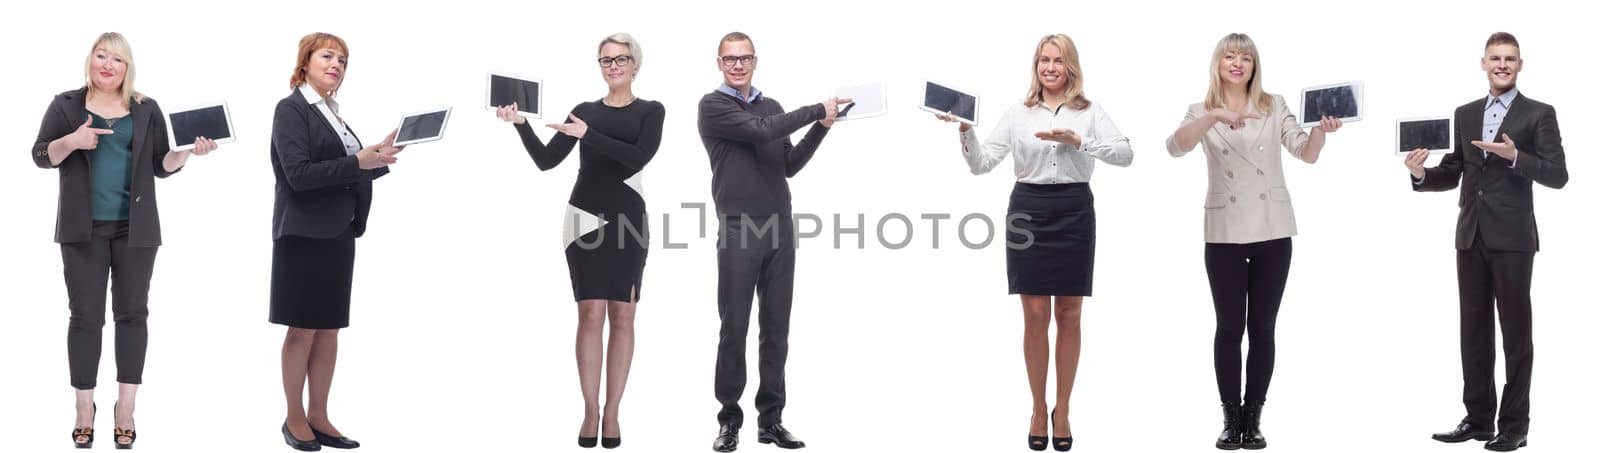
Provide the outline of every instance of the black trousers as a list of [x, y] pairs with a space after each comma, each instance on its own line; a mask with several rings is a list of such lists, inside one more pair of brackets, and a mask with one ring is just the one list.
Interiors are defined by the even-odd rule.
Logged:
[[1214, 339], [1214, 364], [1220, 399], [1224, 402], [1240, 402], [1241, 370], [1241, 344], [1247, 331], [1249, 336], [1248, 360], [1242, 365], [1247, 379], [1243, 400], [1264, 403], [1273, 371], [1275, 352], [1274, 329], [1289, 271], [1292, 253], [1292, 243], [1290, 237], [1247, 244], [1206, 243], [1205, 260], [1216, 316], [1216, 329]]
[[1495, 368], [1495, 316], [1498, 309], [1503, 347], [1506, 358], [1506, 382], [1499, 408], [1498, 431], [1527, 434], [1529, 421], [1529, 389], [1533, 359], [1533, 346], [1531, 336], [1531, 302], [1530, 291], [1534, 253], [1490, 250], [1480, 240], [1475, 242], [1470, 250], [1457, 251], [1458, 284], [1460, 303], [1460, 338], [1464, 387], [1463, 401], [1467, 410], [1465, 421], [1479, 427], [1488, 427], [1494, 422], [1496, 411]]
[[112, 309], [115, 326], [115, 352], [119, 383], [141, 384], [147, 344], [148, 293], [157, 247], [136, 247], [128, 245], [128, 221], [94, 221], [90, 241], [61, 244], [64, 274], [68, 294], [70, 314], [67, 341], [71, 384], [75, 389], [95, 389], [102, 344], [102, 328], [105, 323], [108, 277], [110, 281]]
[[793, 218], [787, 216], [725, 217], [721, 221], [718, 245], [718, 307], [721, 325], [715, 374], [715, 396], [722, 405], [717, 417], [720, 424], [742, 426], [743, 414], [739, 404], [747, 379], [745, 348], [752, 308], [752, 293], [759, 301], [759, 364], [760, 384], [755, 398], [759, 427], [781, 423], [781, 413], [785, 403], [785, 370], [795, 267], [795, 234]]

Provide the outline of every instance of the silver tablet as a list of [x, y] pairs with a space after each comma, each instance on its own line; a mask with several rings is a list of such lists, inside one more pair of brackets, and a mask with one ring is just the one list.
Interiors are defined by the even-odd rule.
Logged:
[[978, 96], [966, 93], [932, 81], [926, 81], [922, 110], [937, 113], [947, 113], [952, 115], [959, 121], [975, 127], [978, 121]]
[[518, 114], [527, 118], [542, 118], [542, 84], [541, 80], [499, 72], [490, 72], [487, 77], [486, 98], [486, 110], [494, 111], [501, 107], [510, 105], [514, 103], [518, 105]]
[[1338, 118], [1343, 122], [1361, 121], [1363, 114], [1362, 100], [1363, 90], [1362, 82], [1354, 81], [1306, 88], [1302, 89], [1300, 123], [1303, 128], [1319, 123], [1323, 115]]
[[447, 124], [451, 109], [447, 107], [445, 108], [425, 111], [408, 114], [403, 116], [394, 143], [395, 147], [440, 140], [442, 137]]
[[1447, 153], [1453, 149], [1453, 118], [1449, 116], [1432, 116], [1401, 119], [1396, 122], [1396, 155], [1405, 155], [1416, 149], [1427, 149], [1432, 154]]
[[204, 137], [220, 144], [234, 141], [235, 136], [229, 111], [225, 102], [217, 102], [188, 107], [167, 113], [167, 132], [170, 149], [176, 151], [193, 150], [197, 137]]
[[840, 98], [851, 98], [851, 103], [841, 106], [838, 115], [837, 120], [850, 120], [881, 116], [887, 113], [887, 93], [885, 84], [878, 82], [847, 87], [836, 90], [834, 96]]

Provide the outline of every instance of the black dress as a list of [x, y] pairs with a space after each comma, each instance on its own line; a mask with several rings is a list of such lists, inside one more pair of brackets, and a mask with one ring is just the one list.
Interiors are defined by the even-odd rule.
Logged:
[[659, 102], [637, 99], [624, 107], [610, 107], [599, 101], [581, 103], [571, 112], [589, 125], [582, 140], [560, 133], [547, 144], [543, 143], [528, 124], [515, 125], [526, 149], [541, 171], [555, 168], [578, 144], [580, 167], [566, 214], [562, 217], [566, 257], [575, 300], [638, 301], [641, 293], [642, 274], [648, 250], [648, 220], [640, 184], [640, 171], [653, 158], [661, 139], [664, 108]]

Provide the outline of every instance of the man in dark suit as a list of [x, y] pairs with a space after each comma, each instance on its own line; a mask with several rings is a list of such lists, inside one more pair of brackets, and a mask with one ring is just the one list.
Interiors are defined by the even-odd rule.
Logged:
[[[1427, 150], [1413, 151], [1405, 161], [1415, 191], [1443, 191], [1461, 187], [1455, 240], [1460, 304], [1460, 333], [1466, 416], [1453, 431], [1432, 435], [1435, 440], [1452, 443], [1470, 440], [1490, 441], [1484, 447], [1495, 451], [1512, 451], [1526, 445], [1529, 419], [1529, 386], [1533, 356], [1530, 287], [1533, 259], [1539, 247], [1532, 197], [1532, 182], [1559, 190], [1569, 181], [1554, 107], [1521, 95], [1515, 84], [1523, 64], [1517, 39], [1507, 33], [1494, 33], [1487, 42], [1481, 64], [1490, 84], [1490, 95], [1455, 109], [1455, 147], [1435, 168], [1423, 168]], [[1506, 358], [1506, 383], [1499, 407], [1498, 434], [1493, 424], [1496, 411], [1494, 331], [1497, 308]]]

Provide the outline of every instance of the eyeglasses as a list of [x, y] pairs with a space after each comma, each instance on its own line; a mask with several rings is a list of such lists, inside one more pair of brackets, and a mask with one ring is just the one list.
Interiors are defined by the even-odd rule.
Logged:
[[618, 67], [625, 67], [629, 65], [634, 61], [633, 57], [625, 55], [614, 57], [602, 57], [597, 60], [601, 67], [609, 67], [614, 65]]
[[741, 63], [746, 66], [752, 65], [756, 60], [756, 55], [726, 55], [720, 57], [720, 62], [723, 67], [732, 67], [739, 63]]

